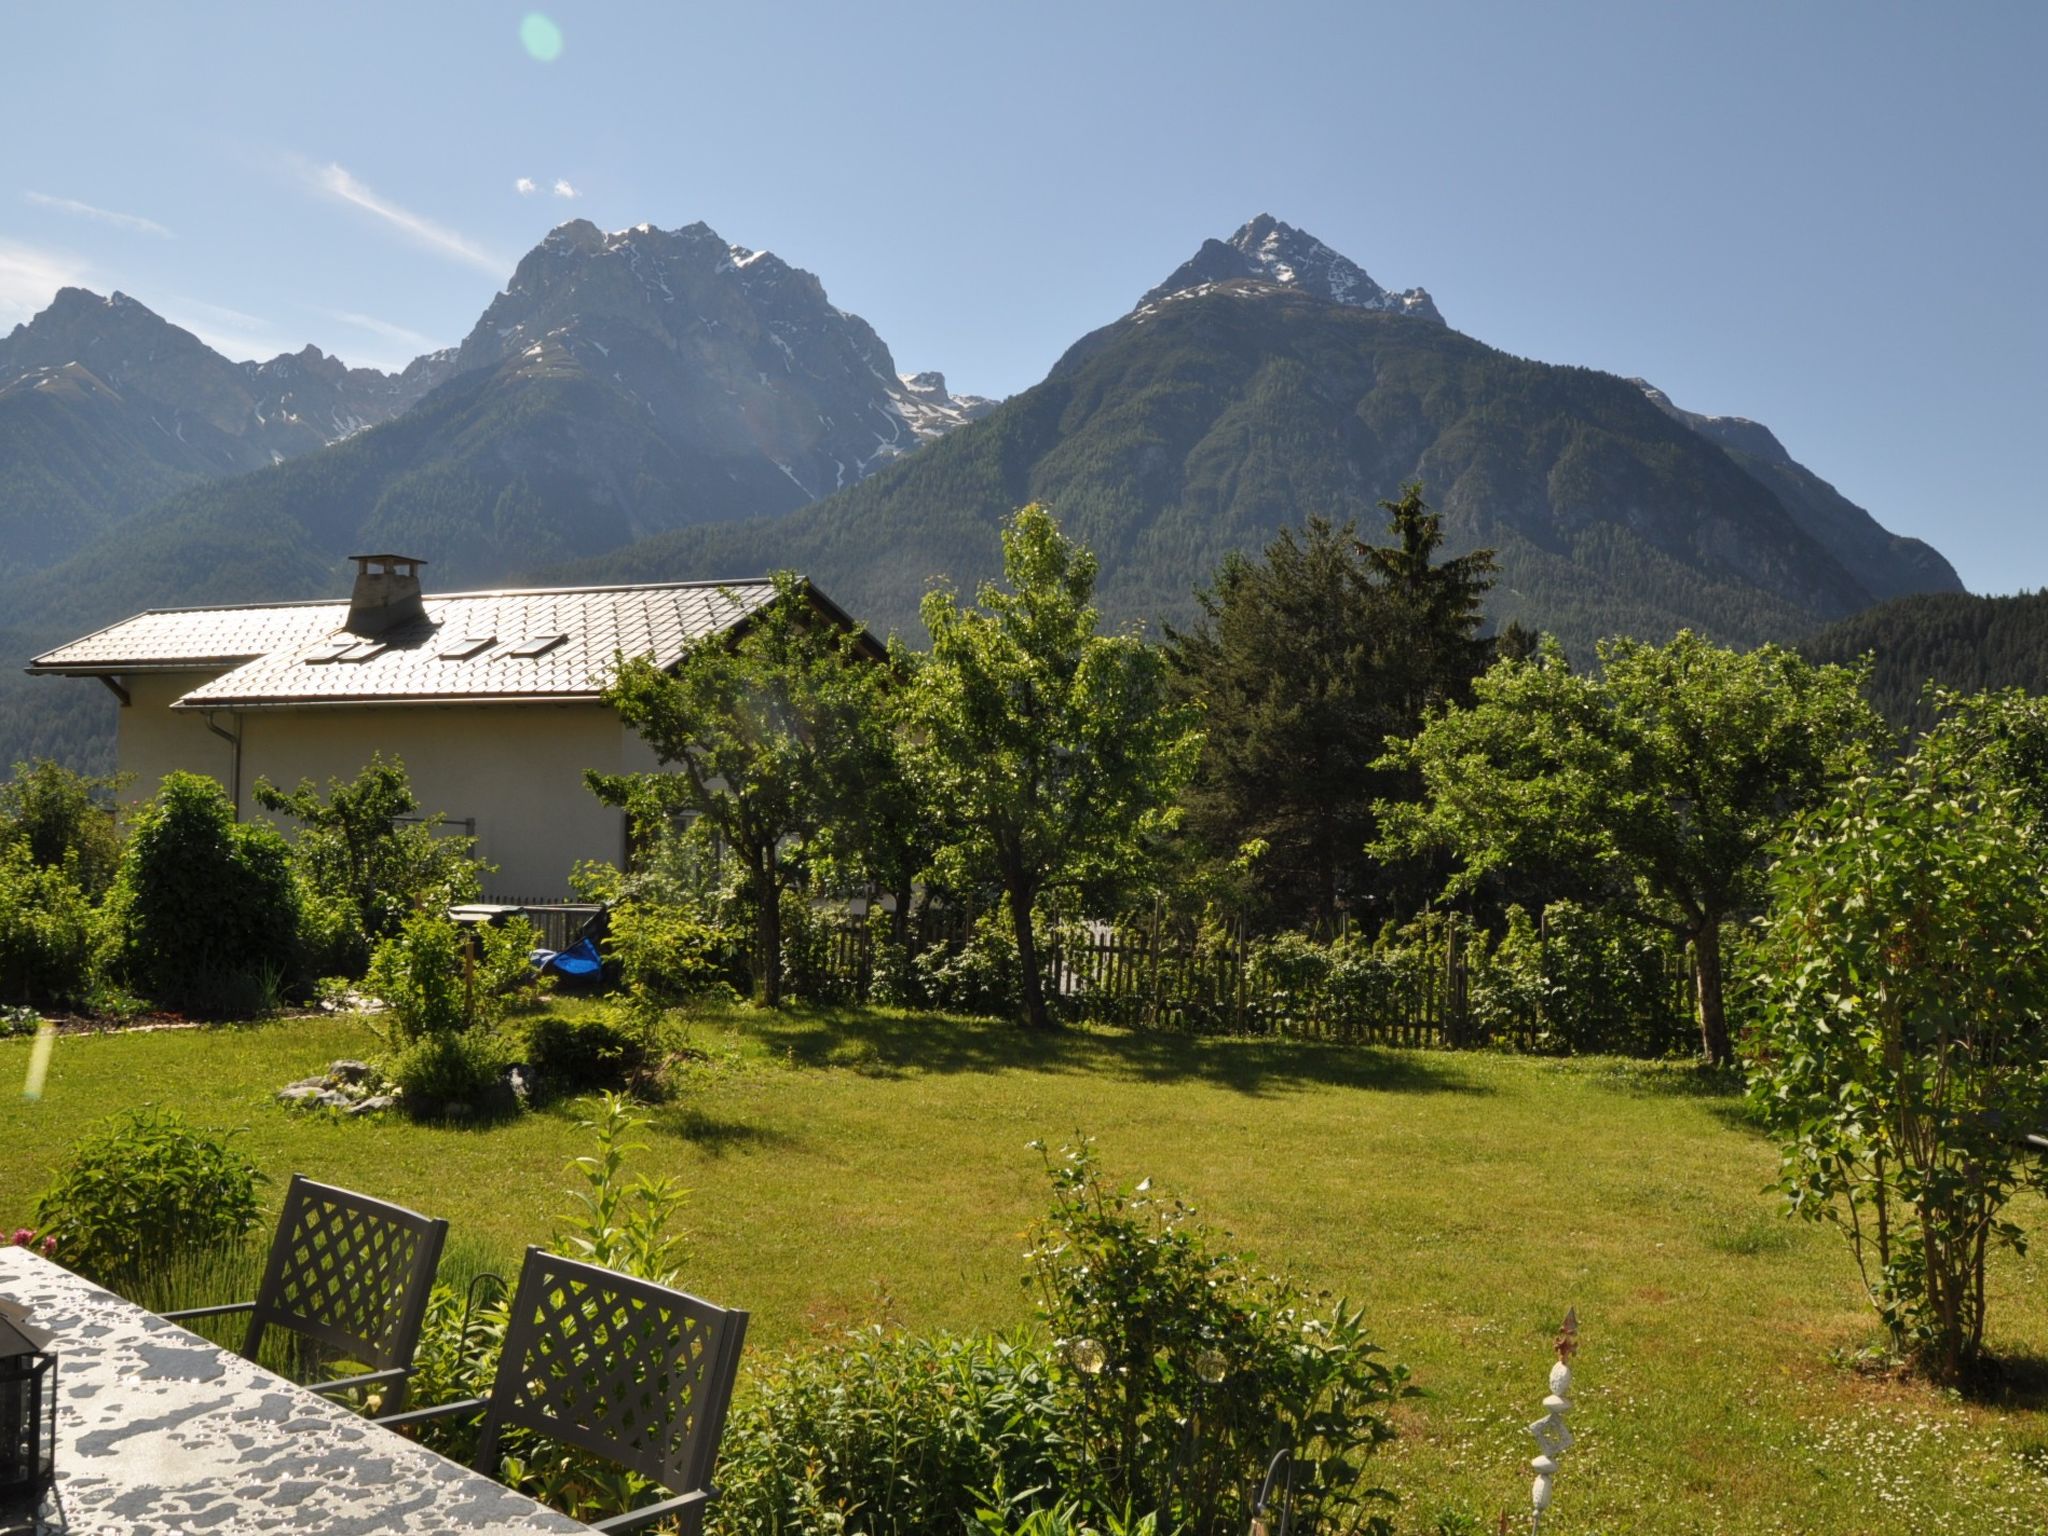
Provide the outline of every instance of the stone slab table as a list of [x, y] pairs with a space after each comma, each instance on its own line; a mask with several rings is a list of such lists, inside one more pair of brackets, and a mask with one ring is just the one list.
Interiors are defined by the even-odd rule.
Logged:
[[55, 1488], [36, 1511], [0, 1509], [0, 1536], [218, 1536], [286, 1532], [307, 1536], [373, 1536], [382, 1532], [427, 1536], [587, 1534], [588, 1528], [108, 1293], [24, 1248], [0, 1245], [0, 1296], [30, 1308], [32, 1324], [53, 1333], [59, 1411]]

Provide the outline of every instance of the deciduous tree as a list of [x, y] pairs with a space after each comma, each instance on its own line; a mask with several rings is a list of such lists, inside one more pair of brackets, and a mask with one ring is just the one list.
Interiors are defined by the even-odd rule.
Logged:
[[935, 806], [962, 834], [948, 855], [964, 885], [984, 872], [1006, 893], [1018, 948], [1027, 1025], [1042, 1028], [1049, 1023], [1033, 930], [1033, 912], [1042, 897], [1059, 890], [1111, 892], [1142, 863], [1150, 836], [1168, 826], [1201, 744], [1197, 712], [1173, 699], [1162, 656], [1135, 635], [1101, 636], [1091, 601], [1097, 568], [1093, 555], [1063, 536], [1049, 510], [1035, 504], [1021, 509], [1002, 533], [1006, 587], [985, 583], [969, 608], [943, 590], [927, 594], [921, 610], [933, 647], [915, 682], [916, 751]]
[[1760, 891], [1765, 849], [1789, 824], [1865, 761], [1883, 727], [1859, 693], [1859, 673], [1837, 666], [1817, 667], [1774, 645], [1745, 653], [1722, 649], [1687, 630], [1663, 647], [1624, 639], [1602, 644], [1598, 674], [1576, 674], [1553, 643], [1530, 661], [1501, 660], [1475, 683], [1473, 703], [1438, 711], [1415, 737], [1392, 747], [1382, 763], [1420, 774], [1422, 801], [1380, 805], [1388, 852], [1446, 848], [1461, 861], [1446, 893], [1467, 891], [1492, 872], [1534, 866], [1572, 869], [1583, 888], [1613, 909], [1677, 933], [1690, 943], [1703, 1053], [1716, 1064], [1733, 1057], [1723, 1000], [1720, 935], [1723, 923], [1752, 909]]

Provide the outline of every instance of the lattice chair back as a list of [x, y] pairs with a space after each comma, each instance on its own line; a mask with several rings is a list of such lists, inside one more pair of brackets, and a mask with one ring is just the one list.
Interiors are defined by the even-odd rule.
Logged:
[[722, 1308], [682, 1292], [532, 1248], [527, 1249], [474, 1465], [495, 1472], [499, 1430], [506, 1425], [524, 1426], [559, 1442], [604, 1456], [678, 1493], [707, 1491], [733, 1388], [748, 1318], [746, 1311]]
[[447, 1231], [447, 1222], [294, 1174], [290, 1182], [253, 1309], [243, 1355], [255, 1360], [265, 1328], [281, 1327], [380, 1371], [410, 1369]]

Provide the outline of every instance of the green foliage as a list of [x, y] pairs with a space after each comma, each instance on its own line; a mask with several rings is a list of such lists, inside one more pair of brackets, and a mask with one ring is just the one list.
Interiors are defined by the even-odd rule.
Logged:
[[2005, 720], [2019, 736], [2038, 736], [2044, 705], [2015, 694], [1963, 702], [1890, 771], [1860, 775], [1801, 820], [1772, 873], [1772, 906], [1756, 974], [1764, 1005], [1748, 1050], [1753, 1100], [1783, 1145], [1781, 1183], [1793, 1211], [1842, 1229], [1893, 1349], [1939, 1379], [1953, 1381], [1978, 1364], [1984, 1347], [1986, 1250], [1995, 1243], [2022, 1249], [2025, 1234], [2006, 1212], [2012, 1194], [2041, 1175], [2020, 1134], [2048, 1122], [2048, 959], [2041, 942], [2048, 915], [2040, 874], [2044, 827], [2030, 790], [2008, 782], [1984, 729]]
[[603, 1014], [550, 1011], [537, 1014], [526, 1022], [524, 1060], [535, 1069], [542, 1092], [549, 1097], [625, 1087], [642, 1079], [652, 1064], [647, 1034], [637, 1026]]
[[397, 1047], [383, 1062], [384, 1075], [399, 1088], [408, 1111], [423, 1117], [457, 1113], [455, 1106], [466, 1106], [469, 1113], [492, 1108], [501, 1095], [502, 1070], [510, 1063], [510, 1051], [497, 1031], [483, 1028], [421, 1035]]
[[1244, 892], [1263, 918], [1335, 929], [1343, 911], [1387, 890], [1385, 878], [1365, 851], [1375, 832], [1374, 801], [1408, 791], [1397, 776], [1374, 769], [1387, 737], [1412, 733], [1428, 705], [1464, 696], [1488, 646], [1477, 638], [1480, 597], [1492, 582], [1487, 551], [1436, 564], [1442, 529], [1411, 485], [1399, 503], [1386, 502], [1398, 544], [1382, 550], [1359, 543], [1352, 528], [1312, 517], [1299, 533], [1285, 528], [1257, 562], [1233, 556], [1201, 597], [1203, 619], [1186, 634], [1168, 629], [1168, 654], [1176, 689], [1203, 706], [1206, 740], [1198, 772], [1187, 793], [1188, 829], [1210, 864], [1228, 863], [1253, 841], [1260, 847]]
[[269, 827], [236, 823], [225, 792], [213, 778], [178, 771], [166, 776], [156, 797], [138, 813], [109, 902], [120, 968], [127, 979], [160, 1006], [191, 1012], [247, 1012], [273, 997], [295, 959], [299, 901], [284, 840]]
[[438, 911], [422, 911], [405, 920], [396, 936], [377, 946], [364, 985], [387, 1006], [387, 1074], [399, 1085], [412, 1112], [434, 1114], [455, 1103], [477, 1108], [500, 1096], [500, 1075], [512, 1056], [500, 1026], [513, 990], [535, 984], [527, 958], [539, 935], [524, 918], [464, 931]]
[[[963, 429], [822, 502], [782, 517], [709, 524], [658, 536], [575, 567], [579, 580], [656, 580], [678, 571], [800, 567], [876, 629], [911, 633], [929, 574], [943, 571], [964, 591], [1001, 568], [997, 531], [1015, 506], [1042, 501], [1105, 559], [1100, 605], [1111, 621], [1193, 622], [1193, 594], [1231, 553], [1261, 550], [1283, 526], [1314, 516], [1365, 526], [1422, 464], [1443, 496], [1448, 548], [1493, 547], [1506, 580], [1491, 595], [1492, 617], [1539, 626], [1584, 659], [1601, 636], [1628, 634], [1659, 641], [1688, 626], [1730, 645], [1789, 640], [1868, 603], [1874, 593], [1832, 557], [1850, 539], [1809, 536], [1777, 492], [1711, 440], [1664, 415], [1633, 383], [1607, 374], [1513, 358], [1446, 327], [1284, 293], [1186, 296], [1077, 344], [1044, 381]], [[1926, 586], [1954, 580], [1936, 569]]]
[[972, 1529], [990, 1489], [1045, 1489], [1056, 1477], [1052, 1449], [1061, 1419], [1043, 1347], [987, 1337], [908, 1338], [873, 1329], [859, 1332], [753, 1376], [747, 1396], [728, 1422], [717, 1475], [721, 1494], [708, 1523], [715, 1536], [751, 1536], [764, 1532], [859, 1531], [865, 1536], [915, 1536]]
[[1013, 922], [1001, 907], [979, 914], [963, 943], [956, 945], [930, 945], [919, 951], [910, 963], [918, 999], [943, 1012], [988, 1017], [1014, 1017], [1022, 998], [1022, 980]]
[[1503, 935], [1490, 955], [1476, 948], [1471, 957], [1473, 1010], [1483, 1034], [1499, 1038], [1534, 1024], [1534, 1049], [1567, 1054], [1616, 1054], [1655, 1058], [1684, 1048], [1683, 1017], [1673, 1011], [1674, 979], [1683, 957], [1668, 933], [1570, 901], [1557, 901], [1544, 908], [1540, 927], [1520, 905], [1509, 908]]
[[1194, 711], [1172, 700], [1161, 656], [1135, 636], [1099, 636], [1091, 599], [1097, 567], [1094, 555], [1067, 539], [1043, 506], [1020, 509], [1003, 535], [1006, 589], [982, 586], [974, 609], [963, 608], [945, 591], [930, 593], [921, 612], [932, 639], [931, 657], [915, 676], [916, 760], [934, 806], [958, 832], [939, 866], [956, 889], [995, 883], [1008, 897], [1019, 961], [1025, 1023], [1042, 1028], [1049, 1024], [1031, 922], [1041, 898], [1069, 891], [1102, 899], [1128, 886], [1148, 861], [1152, 842], [1176, 821], [1175, 797], [1192, 773], [1201, 742]]
[[36, 864], [25, 840], [0, 844], [0, 997], [75, 1005], [87, 999], [99, 980], [103, 925], [87, 894], [74, 875], [80, 861], [74, 850], [57, 866]]
[[630, 1153], [648, 1151], [646, 1142], [630, 1139], [651, 1124], [633, 1100], [618, 1093], [605, 1093], [590, 1101], [590, 1112], [576, 1124], [595, 1140], [596, 1152], [575, 1157], [569, 1166], [583, 1187], [574, 1191], [571, 1216], [552, 1238], [556, 1249], [588, 1262], [664, 1285], [674, 1285], [685, 1237], [670, 1229], [689, 1193], [669, 1178], [637, 1175], [628, 1180], [623, 1168]]
[[94, 902], [102, 898], [111, 884], [120, 859], [121, 848], [111, 798], [126, 780], [120, 777], [91, 778], [47, 759], [32, 764], [16, 763], [12, 780], [0, 784], [0, 848], [21, 843], [32, 865], [45, 869], [69, 868], [71, 880]]
[[803, 878], [803, 843], [817, 832], [837, 773], [836, 761], [864, 740], [875, 681], [859, 632], [844, 630], [814, 605], [802, 581], [783, 572], [773, 601], [750, 617], [736, 635], [695, 646], [667, 672], [643, 658], [624, 658], [604, 697], [671, 771], [642, 774], [585, 774], [600, 800], [625, 807], [638, 827], [650, 832], [689, 812], [720, 838], [745, 871], [745, 892], [756, 929], [751, 963], [756, 997], [773, 1007], [782, 996], [781, 892]]
[[1297, 1459], [1296, 1522], [1301, 1531], [1386, 1533], [1392, 1524], [1376, 1509], [1388, 1496], [1366, 1483], [1366, 1459], [1395, 1433], [1387, 1409], [1405, 1390], [1406, 1370], [1383, 1362], [1365, 1334], [1361, 1312], [1256, 1270], [1236, 1254], [1220, 1250], [1190, 1208], [1142, 1183], [1128, 1192], [1105, 1185], [1088, 1143], [1045, 1157], [1054, 1201], [1031, 1254], [1033, 1286], [1055, 1347], [1054, 1381], [1064, 1411], [1058, 1486], [1101, 1512], [1161, 1509], [1169, 1528], [1196, 1536], [1217, 1536], [1247, 1528], [1261, 1475], [1276, 1449], [1291, 1446]]
[[[419, 809], [402, 762], [375, 754], [354, 781], [330, 780], [325, 799], [309, 779], [288, 793], [259, 778], [252, 791], [260, 807], [299, 823], [292, 844], [293, 863], [314, 902], [330, 904], [314, 923], [320, 961], [312, 974], [361, 974], [371, 944], [394, 935], [406, 917], [418, 909], [476, 899], [482, 885], [472, 838], [444, 835], [440, 814], [412, 821]], [[353, 965], [339, 964], [349, 940], [347, 926], [331, 906], [343, 902], [351, 911], [361, 947]]]
[[72, 1269], [103, 1283], [129, 1285], [170, 1262], [241, 1242], [258, 1220], [257, 1185], [266, 1180], [249, 1159], [231, 1146], [232, 1137], [191, 1126], [178, 1111], [148, 1104], [112, 1117], [73, 1146], [49, 1187], [35, 1200], [34, 1220], [43, 1233], [56, 1239], [58, 1256]]
[[31, 1035], [38, 1031], [42, 1022], [41, 1016], [34, 1008], [20, 1005], [0, 1005], [0, 1039]]
[[735, 973], [745, 943], [742, 934], [708, 919], [693, 900], [663, 901], [651, 894], [625, 897], [610, 908], [605, 952], [618, 963], [626, 1007], [644, 1039], [670, 1010], [699, 999], [731, 994], [730, 979]]
[[1721, 988], [1720, 927], [1753, 907], [1761, 887], [1765, 849], [1791, 819], [1866, 758], [1881, 729], [1851, 670], [1813, 666], [1774, 645], [1745, 653], [1721, 649], [1686, 631], [1665, 647], [1618, 640], [1601, 646], [1602, 674], [1575, 674], [1553, 644], [1530, 663], [1503, 659], [1476, 682], [1473, 704], [1436, 713], [1414, 739], [1392, 745], [1383, 763], [1420, 774], [1424, 800], [1380, 805], [1387, 852], [1451, 851], [1462, 863], [1447, 892], [1469, 891], [1491, 877], [1539, 881], [1574, 893], [1608, 912], [1666, 928], [1692, 945], [1703, 1052], [1716, 1064], [1732, 1057]]
[[1965, 693], [2018, 687], [2035, 694], [2048, 693], [2048, 591], [1994, 596], [1939, 591], [1895, 598], [1828, 625], [1801, 642], [1800, 650], [1815, 662], [1868, 666], [1866, 693], [1873, 703], [1895, 726], [1921, 731], [1933, 726], [1939, 711], [1930, 686]]

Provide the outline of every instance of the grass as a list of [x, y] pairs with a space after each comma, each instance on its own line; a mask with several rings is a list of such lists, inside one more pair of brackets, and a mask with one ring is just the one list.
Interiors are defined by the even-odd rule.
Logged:
[[[1550, 1339], [1567, 1304], [1582, 1318], [1575, 1432], [1547, 1533], [2037, 1533], [2048, 1520], [2048, 1362], [2048, 1294], [2034, 1262], [2002, 1256], [1993, 1271], [1992, 1342], [2013, 1368], [2003, 1401], [1967, 1401], [1841, 1365], [1874, 1337], [1845, 1249], [1833, 1233], [1781, 1221], [1763, 1192], [1775, 1159], [1728, 1089], [1685, 1068], [1074, 1031], [1039, 1040], [1007, 1027], [856, 1011], [708, 1015], [691, 1026], [706, 1055], [677, 1101], [659, 1111], [641, 1167], [677, 1174], [692, 1189], [688, 1286], [754, 1313], [749, 1352], [788, 1348], [872, 1320], [918, 1330], [1004, 1327], [1029, 1321], [1020, 1255], [1046, 1192], [1030, 1139], [1093, 1134], [1112, 1173], [1170, 1184], [1262, 1257], [1365, 1304], [1381, 1342], [1423, 1387], [1381, 1472], [1402, 1497], [1401, 1530], [1426, 1533], [1527, 1510], [1527, 1424], [1539, 1416]], [[551, 1107], [503, 1125], [456, 1129], [306, 1116], [271, 1104], [274, 1088], [372, 1044], [352, 1020], [61, 1039], [43, 1100], [0, 1102], [0, 1223], [20, 1218], [68, 1142], [108, 1110], [153, 1096], [177, 1101], [199, 1122], [248, 1128], [241, 1143], [278, 1184], [295, 1168], [448, 1216], [470, 1263], [545, 1241], [567, 1197], [562, 1162], [584, 1148], [571, 1111]], [[0, 1042], [0, 1082], [24, 1068], [26, 1042]], [[2027, 1226], [2044, 1214], [2031, 1196], [2016, 1211]]]

